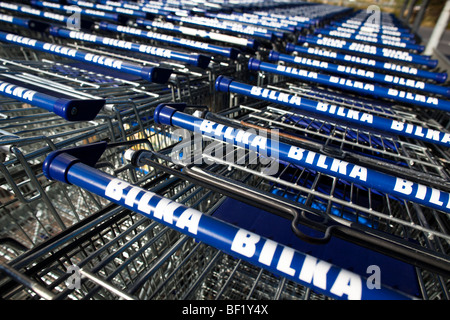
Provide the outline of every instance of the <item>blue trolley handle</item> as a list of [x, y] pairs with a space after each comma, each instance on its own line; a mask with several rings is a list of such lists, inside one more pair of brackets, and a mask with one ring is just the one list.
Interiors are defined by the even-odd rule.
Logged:
[[[137, 36], [148, 39], [152, 39], [177, 45], [193, 49], [205, 51], [210, 53], [217, 54], [227, 57], [231, 59], [237, 59], [240, 51], [234, 48], [229, 47], [225, 47], [214, 45], [204, 42], [179, 38], [164, 34], [156, 33], [149, 31], [129, 27], [105, 22], [99, 22], [99, 28], [101, 29], [115, 32], [119, 32], [132, 35]], [[198, 65], [198, 58], [197, 63]]]
[[378, 40], [391, 40], [397, 42], [402, 42], [410, 44], [416, 44], [416, 40], [413, 38], [406, 38], [398, 36], [387, 35], [383, 34], [375, 33], [367, 31], [341, 27], [335, 28], [329, 25], [319, 29], [322, 30], [335, 31], [342, 32], [348, 34], [354, 35], [369, 36], [377, 39]]
[[120, 7], [112, 6], [107, 6], [95, 3], [84, 1], [79, 1], [67, 0], [68, 5], [74, 5], [91, 9], [102, 11], [114, 12], [114, 13], [132, 17], [136, 18], [137, 17], [142, 17], [144, 18], [148, 16], [145, 12], [139, 11], [132, 9]]
[[259, 46], [259, 42], [254, 39], [250, 38], [243, 38], [235, 36], [228, 35], [215, 32], [192, 28], [191, 27], [181, 26], [176, 25], [169, 22], [164, 22], [154, 21], [143, 19], [136, 19], [136, 24], [159, 29], [166, 30], [173, 32], [179, 33], [190, 36], [198, 37], [231, 44], [250, 48], [256, 50]]
[[[365, 279], [357, 274], [341, 268], [246, 230], [220, 220], [183, 205], [105, 173], [93, 167], [107, 147], [106, 143], [100, 142], [94, 144], [68, 149], [61, 150], [50, 153], [45, 160], [43, 166], [44, 175], [49, 179], [59, 181], [77, 186], [117, 204], [187, 235], [252, 264], [311, 288], [316, 291], [338, 299], [387, 300], [399, 300], [412, 299], [412, 297], [385, 286], [375, 290], [369, 288]], [[320, 276], [322, 281], [314, 278]]]
[[16, 44], [25, 47], [75, 60], [111, 69], [140, 77], [151, 82], [160, 83], [166, 83], [169, 79], [173, 71], [167, 68], [142, 66], [118, 59], [90, 53], [80, 50], [50, 43], [44, 42], [38, 40], [0, 31], [0, 41]]
[[105, 99], [70, 99], [57, 97], [47, 94], [38, 92], [0, 80], [0, 94], [29, 104], [46, 110], [54, 113], [69, 121], [85, 121], [92, 120], [96, 117], [98, 113], [103, 107], [105, 103]]
[[217, 80], [216, 90], [241, 94], [246, 96], [279, 104], [296, 109], [305, 111], [332, 119], [332, 121], [336, 121], [351, 124], [357, 127], [362, 127], [374, 129], [383, 132], [387, 132], [393, 135], [399, 135], [446, 147], [450, 147], [450, 133], [431, 129], [367, 113], [331, 104], [319, 102], [314, 100], [287, 94], [279, 91], [266, 89], [259, 87], [241, 83], [225, 77], [219, 76]]
[[405, 51], [396, 50], [388, 48], [381, 48], [373, 45], [369, 45], [358, 43], [349, 43], [346, 41], [338, 39], [322, 37], [322, 38], [317, 37], [305, 36], [300, 35], [298, 39], [299, 44], [304, 42], [315, 45], [338, 49], [349, 52], [356, 52], [383, 59], [395, 61], [401, 61], [425, 66], [431, 68], [437, 67], [438, 61], [430, 58], [430, 56], [415, 54], [410, 54]]
[[96, 35], [53, 26], [50, 29], [50, 34], [60, 37], [80, 40], [84, 41], [131, 51], [143, 53], [171, 60], [179, 61], [205, 69], [210, 64], [211, 57], [209, 56], [198, 54], [188, 54], [168, 49], [150, 46], [144, 44], [140, 44], [128, 41], [122, 41], [112, 38], [98, 36]]
[[450, 101], [441, 99], [436, 97], [417, 93], [414, 93], [387, 87], [372, 83], [353, 80], [349, 78], [317, 73], [317, 72], [310, 71], [265, 62], [252, 58], [249, 61], [249, 70], [258, 71], [258, 70], [281, 75], [315, 83], [318, 83], [323, 85], [371, 96], [394, 100], [401, 103], [416, 105], [434, 109], [442, 110], [448, 112], [450, 111]]
[[357, 26], [350, 23], [343, 22], [331, 21], [330, 24], [331, 29], [333, 26], [351, 28], [358, 31], [363, 30], [372, 30], [373, 33], [379, 34], [392, 35], [404, 38], [413, 38], [416, 36], [409, 31], [411, 30], [392, 30], [384, 28], [374, 29], [370, 27], [362, 25]]
[[367, 66], [387, 72], [401, 73], [411, 75], [422, 78], [434, 80], [439, 83], [444, 83], [447, 79], [447, 73], [441, 73], [424, 70], [403, 65], [399, 65], [384, 61], [363, 58], [349, 54], [345, 54], [334, 51], [318, 49], [296, 45], [287, 42], [286, 49], [287, 52], [292, 52], [294, 51], [299, 53], [327, 58], [346, 63], [350, 62], [356, 64]]
[[243, 34], [252, 36], [270, 41], [275, 41], [276, 37], [283, 37], [284, 35], [283, 33], [269, 32], [263, 32], [257, 31], [252, 28], [243, 26], [241, 27], [234, 27], [228, 24], [221, 23], [219, 22], [215, 23], [208, 21], [204, 21], [187, 18], [174, 16], [175, 15], [169, 15], [165, 18], [169, 21], [173, 21], [196, 25], [205, 26], [215, 29], [222, 30], [237, 34]]
[[416, 51], [420, 53], [424, 51], [425, 47], [422, 45], [408, 43], [400, 41], [393, 41], [376, 38], [375, 39], [371, 37], [363, 35], [357, 34], [355, 35], [351, 34], [347, 34], [343, 32], [331, 30], [323, 29], [315, 29], [315, 33], [329, 36], [333, 37], [342, 38], [348, 39], [356, 41], [368, 42], [377, 45], [387, 46], [390, 47], [401, 48], [405, 50], [412, 50]]
[[[192, 131], [198, 132], [216, 139], [244, 147], [293, 164], [320, 172], [389, 194], [439, 210], [450, 213], [450, 194], [430, 187], [360, 166], [286, 144], [282, 142], [274, 142], [268, 139], [252, 134], [249, 137], [247, 133], [244, 141], [239, 141], [244, 138], [242, 130], [229, 128], [179, 112], [175, 112], [173, 108], [166, 107], [164, 113], [156, 109], [154, 117], [156, 122], [180, 127]], [[216, 81], [216, 91], [231, 92], [251, 96], [251, 89], [256, 87], [241, 84], [219, 75]], [[286, 94], [276, 96], [276, 92], [266, 92], [273, 97], [273, 102], [278, 102], [278, 97], [282, 101], [290, 97]], [[297, 101], [301, 100], [301, 97], [289, 96]], [[450, 140], [450, 135], [446, 133], [446, 138]]]
[[9, 15], [1, 14], [0, 15], [0, 21], [10, 23], [18, 26], [27, 28], [31, 30], [35, 30], [37, 31], [44, 32], [50, 25], [47, 23], [36, 20], [17, 17]]
[[87, 17], [107, 19], [112, 20], [117, 22], [123, 20], [123, 16], [117, 13], [112, 13], [99, 10], [87, 9], [82, 8], [75, 6], [65, 5], [56, 3], [37, 0], [31, 0], [30, 3], [34, 6], [53, 9], [65, 12], [75, 9], [82, 15]]
[[295, 56], [284, 54], [271, 50], [268, 57], [272, 61], [282, 61], [303, 66], [310, 68], [327, 71], [332, 73], [339, 74], [346, 76], [350, 75], [356, 78], [359, 78], [380, 83], [384, 85], [393, 85], [429, 93], [442, 95], [446, 97], [450, 97], [450, 88], [412, 79], [399, 77], [395, 77], [391, 75], [374, 72], [370, 70], [351, 67], [344, 65], [340, 65], [329, 62], [304, 58], [300, 56]]

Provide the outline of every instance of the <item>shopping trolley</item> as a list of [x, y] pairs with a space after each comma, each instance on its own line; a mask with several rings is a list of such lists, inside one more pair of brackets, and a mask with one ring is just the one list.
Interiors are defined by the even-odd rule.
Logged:
[[[9, 183], [8, 190], [14, 190], [17, 196], [6, 208], [14, 208], [20, 198], [25, 204], [24, 211], [30, 208], [32, 200], [39, 202], [43, 197], [56, 219], [61, 220], [54, 204], [50, 201], [40, 178], [31, 177], [31, 182], [27, 180], [27, 175], [37, 175], [35, 163], [44, 153], [61, 146], [106, 139], [112, 142], [126, 141], [132, 138], [147, 138], [153, 134], [146, 127], [146, 122], [152, 115], [152, 110], [158, 103], [177, 99], [176, 94], [185, 93], [183, 97], [194, 96], [202, 91], [208, 91], [209, 86], [201, 79], [195, 82], [191, 75], [193, 87], [185, 86], [190, 81], [180, 70], [170, 86], [142, 80], [141, 76], [110, 71], [100, 68], [91, 68], [63, 59], [59, 61], [51, 54], [44, 54], [14, 46], [10, 47], [4, 46], [6, 59], [2, 58], [3, 68], [3, 78], [13, 83], [2, 81], [2, 94], [16, 100], [21, 100], [28, 104], [20, 106], [8, 99], [3, 103], [4, 120], [1, 127], [5, 130], [4, 142], [5, 150], [10, 146], [11, 137], [18, 144], [14, 146], [17, 156], [11, 155], [11, 161], [5, 162], [4, 173], [7, 177], [5, 183]], [[78, 213], [72, 211], [76, 207], [69, 202], [69, 210], [76, 217], [65, 223], [59, 221], [55, 233], [83, 217], [82, 210]], [[36, 236], [29, 236], [29, 231], [25, 231], [26, 246], [33, 246], [47, 237], [40, 238], [39, 224], [36, 228]], [[20, 164], [24, 167], [23, 172], [16, 178], [23, 181], [19, 186], [11, 175], [19, 171]], [[72, 124], [55, 119], [54, 112], [75, 123]], [[26, 213], [23, 219], [18, 216], [19, 221], [33, 220], [32, 215]], [[37, 108], [43, 108], [54, 113], [43, 113]], [[84, 124], [79, 120], [91, 120]], [[24, 60], [16, 59], [24, 55]], [[32, 61], [26, 58], [35, 56]], [[75, 105], [77, 112], [72, 112]], [[131, 174], [136, 180], [136, 173]], [[60, 97], [66, 95], [65, 100]], [[64, 198], [69, 199], [65, 193]], [[45, 74], [45, 79], [40, 77]]]
[[[383, 29], [364, 23], [368, 16], [344, 8], [324, 5], [300, 5], [266, 2], [257, 9], [250, 4], [202, 5], [192, 8], [188, 2], [155, 7], [151, 2], [135, 4], [100, 1], [108, 7], [73, 1], [69, 3], [108, 13], [108, 23], [79, 11], [91, 24], [74, 38], [64, 25], [46, 20], [46, 30], [33, 30], [28, 23], [7, 23], [7, 32], [17, 39], [2, 48], [2, 69], [10, 82], [47, 94], [59, 87], [68, 96], [101, 101], [103, 106], [90, 121], [69, 121], [52, 113], [49, 107], [17, 103], [17, 95], [2, 96], [2, 185], [4, 190], [2, 248], [0, 293], [4, 299], [331, 299], [349, 298], [378, 299], [405, 298], [448, 299], [448, 200], [448, 135], [446, 95], [446, 74], [436, 68], [435, 61], [418, 53], [404, 53], [420, 64], [397, 59], [383, 62], [381, 55], [365, 56], [359, 51], [338, 52], [346, 67], [362, 66], [379, 73], [396, 68], [400, 77], [422, 81], [430, 102], [413, 109], [408, 98], [375, 100], [370, 94], [362, 96], [345, 84], [331, 86], [328, 68], [323, 77], [305, 60], [290, 60], [283, 51], [307, 52], [296, 40], [313, 39], [320, 34], [335, 37], [334, 26], [355, 30], [346, 41], [368, 41], [378, 49], [379, 41], [401, 36], [401, 43], [414, 44], [410, 35], [387, 16], [383, 16]], [[137, 42], [180, 52], [199, 43], [213, 55], [206, 69], [190, 65], [187, 60], [170, 61], [122, 49], [113, 43]], [[35, 50], [24, 37], [47, 43], [46, 47], [73, 49], [85, 55], [104, 55], [133, 65], [129, 74], [55, 54], [55, 50]], [[166, 68], [173, 72], [161, 84], [142, 79], [139, 67]], [[308, 54], [331, 65], [337, 61], [318, 42], [309, 41]], [[382, 269], [382, 287], [373, 289], [367, 276], [374, 266]], [[291, 76], [300, 69], [287, 64], [305, 62], [306, 77]], [[239, 47], [240, 57], [229, 56], [228, 45]], [[107, 46], [88, 39], [115, 39]], [[380, 84], [372, 83], [377, 95], [384, 94]], [[35, 0], [36, 15], [45, 4]], [[269, 60], [281, 62], [282, 74]], [[24, 19], [30, 14], [19, 10], [18, 18]], [[116, 19], [118, 12], [128, 21]], [[417, 89], [414, 97], [425, 94]]]

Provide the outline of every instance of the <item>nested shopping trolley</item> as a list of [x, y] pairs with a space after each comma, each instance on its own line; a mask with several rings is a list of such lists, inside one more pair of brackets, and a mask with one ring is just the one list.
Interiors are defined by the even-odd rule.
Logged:
[[[4, 4], [0, 7], [18, 17], [4, 19], [1, 55], [1, 148], [2, 152], [1, 261], [0, 295], [5, 299], [449, 299], [448, 217], [450, 200], [448, 143], [446, 74], [436, 67], [436, 61], [420, 54], [422, 48], [388, 16], [383, 16], [383, 27], [366, 22], [369, 16], [343, 8], [323, 5], [293, 6], [287, 11], [284, 3], [268, 3], [264, 12], [248, 6], [210, 6], [192, 8], [185, 4], [154, 7], [150, 1], [139, 5], [113, 2], [97, 5], [74, 1], [87, 26], [81, 31], [68, 28], [67, 21], [54, 21], [65, 7], [37, 1], [32, 8]], [[350, 42], [377, 44], [373, 55], [362, 56]], [[383, 48], [397, 57], [382, 64]], [[382, 75], [396, 66], [396, 78]], [[331, 49], [324, 44], [338, 44], [342, 47]], [[414, 64], [398, 58], [412, 57]], [[326, 43], [324, 37], [336, 37]]]

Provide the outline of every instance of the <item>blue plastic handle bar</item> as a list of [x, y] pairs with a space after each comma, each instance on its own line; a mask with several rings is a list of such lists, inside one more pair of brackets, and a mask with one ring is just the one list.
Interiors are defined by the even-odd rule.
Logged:
[[410, 28], [404, 26], [402, 22], [398, 20], [393, 20], [388, 18], [388, 20], [381, 18], [378, 23], [374, 23], [368, 20], [370, 15], [365, 14], [360, 16], [355, 15], [352, 17], [345, 17], [340, 20], [336, 20], [332, 21], [332, 24], [338, 24], [345, 23], [350, 24], [356, 28], [366, 27], [371, 28], [378, 30], [389, 30], [401, 32], [406, 33], [411, 33]]
[[294, 56], [281, 53], [271, 50], [268, 57], [272, 61], [282, 61], [303, 66], [309, 68], [317, 69], [336, 74], [358, 78], [370, 81], [375, 81], [383, 85], [392, 85], [402, 87], [409, 89], [417, 90], [425, 93], [438, 94], [446, 97], [450, 97], [450, 88], [408, 78], [399, 77], [388, 74], [377, 73], [370, 70], [351, 67], [347, 65], [342, 65], [330, 63], [325, 61], [312, 59], [300, 56]]
[[[311, 21], [315, 20], [319, 20], [317, 19], [313, 19], [305, 15], [301, 15], [297, 13], [295, 13], [290, 15], [286, 15], [279, 13], [260, 11], [252, 11], [251, 13], [247, 12], [235, 12], [235, 11], [231, 13], [235, 15], [247, 16], [247, 15], [254, 18], [271, 19], [286, 21], [294, 22], [298, 22], [302, 23]], [[314, 21], [314, 24], [318, 22], [320, 21]]]
[[80, 50], [50, 43], [44, 42], [34, 39], [20, 36], [12, 33], [0, 32], [0, 41], [15, 44], [35, 50], [41, 51], [90, 64], [99, 66], [133, 75], [138, 76], [145, 80], [156, 83], [165, 83], [169, 80], [172, 70], [164, 68], [143, 66], [118, 59], [112, 58], [105, 56], [94, 54]]
[[251, 58], [249, 62], [249, 69], [253, 71], [258, 71], [258, 70], [281, 75], [301, 80], [320, 84], [331, 87], [371, 96], [377, 98], [382, 98], [389, 99], [409, 105], [416, 105], [434, 109], [442, 110], [448, 112], [450, 111], [450, 101], [441, 99], [437, 97], [395, 89], [368, 82], [357, 81], [346, 77], [342, 77], [318, 73], [317, 72], [264, 62]]
[[38, 31], [41, 32], [45, 32], [50, 26], [50, 24], [40, 21], [32, 19], [23, 18], [17, 17], [10, 15], [0, 14], [0, 21], [12, 24], [32, 30]]
[[407, 38], [414, 38], [415, 36], [408, 30], [403, 29], [401, 30], [395, 30], [387, 28], [379, 28], [375, 29], [370, 26], [358, 25], [350, 23], [345, 22], [331, 21], [330, 24], [337, 27], [351, 28], [355, 30], [372, 30], [373, 33], [392, 35]]
[[163, 5], [161, 6], [148, 6], [147, 3], [140, 4], [135, 2], [129, 2], [123, 1], [121, 2], [107, 1], [101, 0], [103, 1], [96, 1], [105, 5], [112, 6], [120, 8], [131, 9], [137, 11], [141, 11], [147, 13], [151, 15], [164, 16], [168, 15], [172, 13], [181, 13], [181, 12], [188, 15], [189, 11], [176, 8], [168, 7]]
[[50, 34], [60, 37], [80, 40], [98, 44], [146, 54], [159, 57], [165, 59], [178, 61], [205, 69], [209, 64], [212, 57], [200, 54], [189, 54], [168, 49], [151, 46], [145, 44], [141, 44], [128, 41], [120, 40], [114, 38], [102, 37], [97, 35], [54, 26], [50, 27]]
[[19, 26], [27, 28], [29, 28], [30, 19], [21, 18], [12, 16], [10, 15], [0, 14], [0, 21], [10, 23]]
[[320, 29], [316, 29], [314, 34], [319, 34], [328, 36], [332, 37], [343, 38], [356, 41], [366, 42], [370, 42], [371, 44], [384, 46], [393, 47], [405, 50], [413, 50], [419, 53], [423, 52], [425, 48], [423, 45], [412, 44], [400, 41], [396, 41], [381, 39], [359, 34], [352, 34], [334, 30]]
[[[264, 39], [270, 41], [274, 41], [277, 36], [274, 32], [263, 32], [255, 30], [255, 28], [237, 24], [235, 25], [226, 24], [218, 21], [202, 19], [202, 20], [189, 17], [179, 17], [172, 15], [168, 15], [166, 18], [167, 21], [175, 21], [181, 23], [181, 22], [187, 24], [208, 27], [219, 30], [223, 30], [234, 33], [239, 34], [249, 35], [255, 37]], [[281, 37], [284, 37], [284, 34], [277, 34]]]
[[100, 4], [84, 1], [78, 1], [70, 0], [66, 3], [70, 4], [97, 10], [102, 11], [114, 12], [116, 14], [120, 14], [136, 18], [138, 17], [142, 18], [146, 18], [147, 14], [144, 12], [131, 9], [127, 8], [117, 7]]
[[373, 59], [347, 54], [340, 53], [333, 50], [327, 50], [310, 47], [306, 47], [295, 45], [291, 43], [287, 43], [286, 48], [286, 52], [297, 52], [301, 54], [306, 54], [312, 56], [325, 58], [346, 63], [352, 63], [358, 65], [366, 66], [371, 68], [380, 70], [387, 73], [396, 73], [414, 76], [415, 77], [433, 80], [439, 83], [444, 83], [447, 79], [447, 73], [443, 73], [433, 72], [409, 66]]
[[203, 30], [182, 26], [175, 25], [171, 23], [166, 22], [154, 21], [143, 19], [136, 19], [136, 24], [154, 28], [161, 30], [166, 30], [191, 36], [223, 42], [231, 44], [250, 48], [256, 50], [260, 44], [255, 39], [249, 38], [244, 38], [222, 34], [214, 32]]
[[232, 12], [231, 14], [217, 13], [207, 13], [206, 16], [212, 17], [216, 17], [222, 19], [242, 22], [247, 23], [258, 24], [262, 26], [273, 27], [285, 27], [285, 31], [293, 32], [302, 30], [302, 28], [309, 28], [312, 24], [307, 21], [299, 22], [301, 21], [290, 20], [286, 18], [277, 18], [267, 17], [255, 14], [242, 13], [236, 12]]
[[22, 13], [42, 18], [60, 22], [63, 23], [67, 23], [69, 18], [70, 17], [50, 12], [42, 11], [32, 7], [4, 2], [0, 2], [0, 8], [1, 8]]
[[254, 98], [279, 104], [296, 109], [302, 110], [320, 116], [325, 116], [334, 121], [350, 124], [392, 134], [420, 140], [430, 143], [437, 144], [446, 147], [450, 147], [450, 133], [434, 130], [396, 120], [359, 111], [332, 104], [325, 103], [280, 92], [281, 91], [267, 89], [260, 87], [238, 82], [226, 77], [219, 76], [216, 83], [216, 90], [226, 92], [231, 92]]
[[127, 26], [119, 25], [114, 24], [106, 22], [99, 22], [99, 29], [115, 32], [119, 32], [123, 33], [148, 39], [151, 39], [185, 47], [199, 50], [214, 54], [216, 54], [227, 57], [231, 59], [237, 59], [240, 52], [239, 50], [235, 48], [218, 46], [203, 42], [192, 40], [174, 37], [170, 35], [158, 33], [153, 32]]
[[[240, 23], [250, 24], [259, 26], [267, 28], [271, 28], [279, 30], [286, 32], [293, 33], [297, 31], [297, 28], [294, 26], [279, 22], [275, 22], [265, 21], [261, 19], [250, 19], [240, 16], [231, 16], [226, 14], [218, 13], [206, 13], [205, 16], [218, 19], [225, 20], [234, 21]], [[301, 28], [298, 29], [301, 30]]]
[[[180, 232], [226, 253], [255, 265], [326, 295], [338, 299], [379, 300], [399, 300], [412, 299], [412, 297], [384, 286], [379, 289], [370, 289], [367, 285], [368, 281], [364, 277], [281, 244], [198, 211], [112, 176], [92, 167], [95, 160], [90, 159], [85, 160], [77, 155], [81, 151], [72, 149], [56, 151], [48, 155], [43, 164], [43, 170], [46, 178], [77, 186], [92, 193]], [[104, 144], [98, 143], [85, 146], [86, 150], [80, 153], [88, 154], [99, 153], [106, 148]]]
[[34, 6], [44, 8], [48, 8], [60, 11], [67, 12], [71, 12], [76, 9], [80, 14], [90, 17], [98, 18], [107, 19], [115, 21], [119, 21], [120, 19], [119, 14], [115, 13], [111, 13], [103, 11], [90, 9], [86, 9], [74, 6], [60, 4], [52, 2], [35, 0], [31, 0], [30, 3]]
[[340, 27], [336, 27], [329, 25], [322, 27], [322, 30], [335, 31], [342, 32], [348, 34], [356, 35], [367, 36], [374, 38], [380, 41], [385, 40], [389, 40], [398, 42], [402, 42], [410, 44], [416, 44], [416, 40], [413, 38], [407, 38], [396, 36], [377, 33], [375, 33], [368, 31], [360, 30], [349, 28]]
[[373, 45], [369, 45], [360, 43], [348, 42], [343, 40], [325, 37], [314, 37], [309, 35], [307, 36], [299, 36], [298, 41], [300, 43], [307, 43], [324, 47], [333, 48], [348, 52], [356, 53], [360, 53], [386, 60], [400, 61], [426, 66], [430, 68], [434, 68], [438, 65], [438, 61], [429, 57], [429, 56], [414, 54], [399, 50], [395, 50], [390, 48], [381, 48]]
[[[262, 136], [205, 120], [183, 113], [173, 107], [164, 106], [155, 109], [154, 118], [156, 123], [179, 127], [194, 132], [228, 143], [261, 153], [270, 157], [345, 180], [355, 184], [389, 194], [448, 213], [450, 213], [450, 194], [446, 192], [384, 173], [321, 154], [310, 151]], [[226, 91], [226, 87], [233, 88], [229, 91], [242, 91], [231, 81], [222, 82], [222, 78], [218, 78], [216, 84], [220, 91]]]
[[39, 92], [14, 84], [0, 80], [0, 94], [31, 105], [52, 112], [61, 117], [69, 121], [87, 121], [92, 120], [96, 117], [98, 113], [103, 107], [105, 103], [105, 99], [70, 99], [54, 96], [44, 93]]

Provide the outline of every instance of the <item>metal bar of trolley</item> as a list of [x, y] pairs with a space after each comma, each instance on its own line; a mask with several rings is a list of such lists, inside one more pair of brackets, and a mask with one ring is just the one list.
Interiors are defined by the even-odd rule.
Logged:
[[[409, 297], [388, 288], [377, 290], [368, 289], [362, 277], [353, 273], [322, 261], [250, 232], [201, 213], [200, 211], [187, 207], [151, 192], [116, 178], [90, 166], [94, 164], [106, 147], [106, 143], [87, 146], [83, 148], [74, 148], [70, 150], [61, 150], [50, 154], [44, 164], [44, 171], [48, 179], [76, 185], [131, 210], [143, 215], [208, 244], [229, 254], [233, 255], [278, 274], [336, 298], [353, 299], [404, 299]], [[311, 275], [312, 268], [319, 264], [324, 266], [328, 280], [319, 284], [306, 274]], [[85, 159], [80, 159], [85, 152], [91, 154]], [[280, 255], [275, 254], [278, 248], [282, 251]]]

